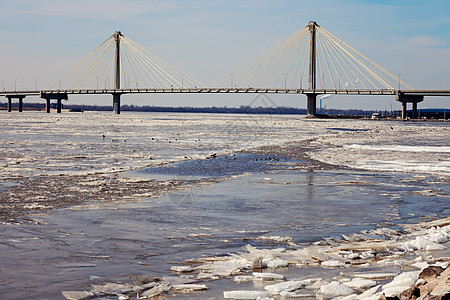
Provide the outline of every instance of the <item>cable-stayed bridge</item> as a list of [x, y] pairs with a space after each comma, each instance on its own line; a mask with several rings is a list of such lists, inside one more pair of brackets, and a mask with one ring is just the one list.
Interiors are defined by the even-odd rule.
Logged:
[[11, 99], [19, 99], [19, 111], [22, 111], [23, 100], [26, 96], [37, 95], [46, 100], [48, 113], [50, 110], [50, 100], [57, 100], [57, 112], [61, 112], [62, 100], [67, 100], [70, 94], [111, 94], [113, 98], [113, 109], [116, 114], [120, 114], [120, 99], [122, 94], [143, 93], [248, 93], [305, 94], [307, 98], [307, 114], [316, 115], [316, 99], [318, 95], [329, 94], [370, 95], [395, 95], [397, 100], [402, 103], [402, 116], [406, 117], [407, 103], [412, 103], [413, 117], [417, 114], [417, 103], [423, 101], [424, 96], [450, 96], [450, 90], [417, 90], [395, 76], [314, 22], [309, 24], [253, 58], [210, 83], [205, 85], [165, 61], [133, 41], [120, 32], [116, 32], [75, 65], [44, 89], [31, 91], [4, 91], [0, 93], [8, 98], [8, 111], [11, 111]]

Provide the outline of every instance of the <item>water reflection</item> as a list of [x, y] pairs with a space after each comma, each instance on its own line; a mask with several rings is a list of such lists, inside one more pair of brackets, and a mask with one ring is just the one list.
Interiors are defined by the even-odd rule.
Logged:
[[314, 170], [312, 169], [308, 169], [307, 172], [307, 177], [306, 175], [307, 181], [306, 196], [308, 200], [313, 200], [314, 196], [314, 192], [313, 194], [314, 189], [313, 187], [314, 183], [313, 179], [314, 175]]

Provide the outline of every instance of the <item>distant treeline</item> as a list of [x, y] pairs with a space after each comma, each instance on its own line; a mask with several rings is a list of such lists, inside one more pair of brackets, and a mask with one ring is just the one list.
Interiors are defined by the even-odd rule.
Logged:
[[[257, 107], [249, 106], [229, 107], [225, 106], [221, 107], [176, 107], [154, 106], [121, 105], [121, 111], [148, 112], [165, 112], [188, 113], [222, 113], [245, 114], [283, 114], [306, 115], [306, 109], [289, 107], [284, 106], [278, 107]], [[317, 109], [317, 113], [322, 115], [337, 116], [370, 116], [376, 112], [382, 117], [393, 117], [401, 115], [401, 111], [388, 111], [352, 109]], [[89, 111], [113, 111], [112, 106], [87, 105], [81, 104], [67, 104], [62, 107], [68, 110], [76, 112]], [[445, 109], [420, 109], [419, 112], [422, 117], [431, 118], [449, 118], [450, 113], [447, 113]], [[30, 109], [45, 110], [45, 103], [24, 103], [24, 110]], [[6, 108], [6, 103], [0, 103], [1, 108]], [[52, 103], [52, 108], [56, 109], [56, 103]], [[13, 103], [13, 108], [17, 107], [18, 103]]]
[[[220, 113], [243, 114], [294, 114], [305, 115], [307, 109], [282, 106], [278, 107], [264, 107], [260, 106], [256, 107], [250, 106], [229, 107], [225, 106], [221, 107], [191, 107], [187, 106], [183, 107], [148, 106], [147, 106], [123, 105], [121, 107], [121, 111], [150, 112], [166, 112], [189, 113]], [[365, 115], [370, 115], [378, 111], [354, 109], [327, 109], [320, 112], [326, 114]], [[75, 111], [112, 111], [112, 106], [75, 105], [65, 105], [64, 109], [71, 109]]]

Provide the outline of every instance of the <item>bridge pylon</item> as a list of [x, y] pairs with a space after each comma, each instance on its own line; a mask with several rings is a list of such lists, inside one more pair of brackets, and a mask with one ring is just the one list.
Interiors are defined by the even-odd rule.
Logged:
[[[314, 91], [316, 88], [316, 27], [318, 26], [316, 22], [310, 21], [308, 25], [309, 30], [310, 34], [310, 39], [309, 72], [308, 89]], [[316, 116], [316, 94], [315, 92], [307, 94], [307, 116]]]
[[[114, 82], [114, 89], [119, 91], [120, 87], [120, 40], [122, 36], [121, 32], [120, 31], [116, 31], [113, 35], [114, 36], [115, 48], [115, 55]], [[113, 110], [114, 114], [120, 114], [120, 108], [121, 104], [120, 101], [121, 93], [116, 92], [112, 94], [113, 98]]]
[[116, 31], [97, 47], [62, 75], [43, 90], [47, 94], [67, 93], [72, 94], [111, 94], [113, 99], [113, 113], [120, 114], [121, 108], [121, 95], [131, 93], [146, 93], [150, 91], [185, 91], [204, 86], [185, 72], [178, 69], [133, 41], [119, 31]]

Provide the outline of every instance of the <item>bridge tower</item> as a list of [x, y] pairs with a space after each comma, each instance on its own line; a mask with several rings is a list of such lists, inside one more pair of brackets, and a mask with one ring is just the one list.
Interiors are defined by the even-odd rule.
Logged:
[[[113, 36], [114, 36], [115, 44], [115, 58], [114, 79], [114, 90], [119, 90], [120, 88], [120, 40], [122, 35], [120, 31], [116, 31]], [[113, 99], [113, 110], [115, 114], [120, 114], [120, 101], [121, 93], [116, 91], [112, 93]]]
[[316, 87], [316, 27], [318, 26], [316, 22], [310, 21], [308, 25], [310, 33], [310, 46], [309, 69], [309, 74], [308, 89], [313, 91], [307, 94], [307, 115], [312, 116], [316, 116], [316, 95], [315, 91]]

